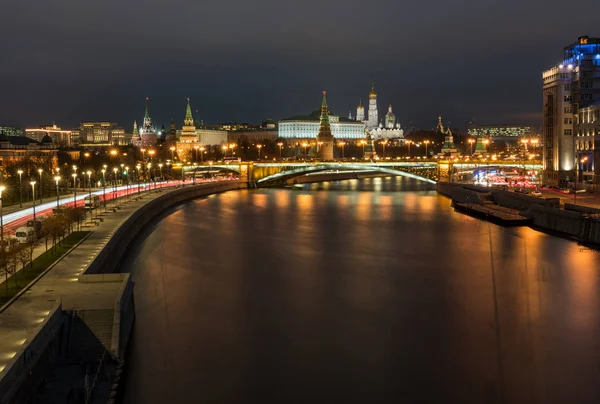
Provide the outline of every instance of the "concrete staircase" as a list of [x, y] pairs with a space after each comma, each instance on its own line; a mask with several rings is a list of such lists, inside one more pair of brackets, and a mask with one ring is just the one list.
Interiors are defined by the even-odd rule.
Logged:
[[101, 309], [97, 310], [81, 310], [76, 312], [74, 316], [69, 347], [66, 359], [68, 363], [79, 363], [94, 362], [101, 359], [104, 350], [110, 351], [112, 336], [114, 316], [114, 311], [111, 309]]

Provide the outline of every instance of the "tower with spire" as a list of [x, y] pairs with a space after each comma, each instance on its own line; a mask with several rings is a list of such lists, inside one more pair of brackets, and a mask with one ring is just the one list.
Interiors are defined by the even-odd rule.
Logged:
[[458, 153], [453, 141], [453, 136], [451, 131], [449, 127], [448, 128], [444, 128], [441, 115], [438, 115], [438, 119], [437, 130], [440, 134], [444, 136], [445, 140], [441, 151], [445, 156], [453, 157], [459, 154]]
[[392, 105], [390, 104], [388, 108], [388, 112], [385, 117], [385, 128], [390, 129], [394, 129], [396, 124], [396, 119], [395, 115], [392, 111]]
[[326, 98], [326, 91], [323, 91], [323, 97], [321, 106], [321, 110], [318, 134], [316, 140], [317, 141], [318, 155], [319, 159], [323, 161], [329, 160], [333, 160], [333, 155], [334, 139], [331, 133], [329, 114]]
[[197, 142], [198, 138], [194, 121], [193, 117], [189, 98], [187, 98], [187, 103], [185, 116], [184, 121], [184, 125], [182, 129], [180, 140], [182, 143], [186, 143]]
[[379, 123], [378, 115], [377, 100], [377, 95], [374, 89], [374, 83], [373, 81], [371, 91], [369, 95], [369, 104], [368, 115], [367, 128], [370, 129], [377, 128]]
[[362, 99], [361, 98], [357, 107], [356, 120], [362, 122], [365, 120], [365, 112], [364, 107], [362, 103]]
[[139, 136], [136, 140], [135, 133], [132, 142], [134, 146], [143, 147], [151, 147], [156, 145], [158, 138], [156, 130], [152, 123], [152, 119], [150, 115], [148, 97], [146, 97], [145, 114], [144, 112], [143, 124], [139, 131]]

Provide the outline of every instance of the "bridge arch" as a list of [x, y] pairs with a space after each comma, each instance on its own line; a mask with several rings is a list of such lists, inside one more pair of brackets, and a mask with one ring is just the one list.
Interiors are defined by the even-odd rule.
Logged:
[[358, 164], [340, 163], [325, 163], [327, 164], [306, 165], [294, 168], [287, 168], [282, 171], [257, 180], [257, 186], [264, 186], [280, 184], [290, 179], [308, 174], [334, 170], [341, 172], [352, 171], [369, 171], [378, 172], [407, 177], [434, 184], [437, 182], [434, 180], [402, 170], [401, 167], [391, 166], [390, 167], [376, 164], [368, 164], [362, 163]]

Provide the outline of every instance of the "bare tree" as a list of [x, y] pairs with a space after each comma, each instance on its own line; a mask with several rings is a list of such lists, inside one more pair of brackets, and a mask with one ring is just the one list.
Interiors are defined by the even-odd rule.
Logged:
[[16, 253], [17, 258], [22, 265], [22, 269], [25, 276], [25, 269], [26, 265], [30, 262], [30, 255], [29, 246], [27, 245], [20, 245], [17, 250]]

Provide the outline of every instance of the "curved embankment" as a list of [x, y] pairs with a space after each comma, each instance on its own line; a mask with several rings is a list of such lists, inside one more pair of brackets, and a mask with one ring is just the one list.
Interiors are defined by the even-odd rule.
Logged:
[[126, 252], [128, 247], [140, 231], [151, 221], [162, 212], [171, 207], [186, 201], [211, 194], [234, 190], [247, 188], [246, 182], [227, 182], [225, 183], [215, 183], [192, 186], [188, 186], [168, 192], [150, 201], [138, 209], [120, 224], [115, 230], [111, 238], [86, 270], [85, 275], [96, 274], [106, 274], [113, 273]]
[[93, 390], [96, 385], [112, 386], [116, 376], [115, 367], [122, 360], [134, 318], [133, 285], [128, 274], [113, 274], [130, 245], [143, 228], [165, 210], [182, 202], [215, 193], [247, 188], [247, 184], [239, 180], [186, 186], [156, 195], [148, 195], [127, 203], [124, 208], [107, 216], [85, 241], [53, 266], [47, 274], [28, 290], [27, 295], [14, 301], [0, 316], [1, 329], [0, 354], [11, 357], [0, 363], [0, 404], [35, 400], [48, 372], [63, 376], [43, 388], [44, 392], [61, 402], [61, 394], [84, 387], [84, 375], [78, 370], [84, 364], [93, 383], [88, 387]]

